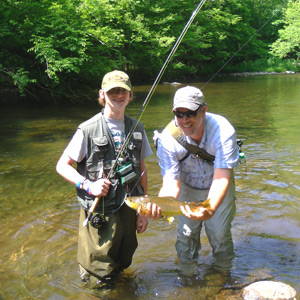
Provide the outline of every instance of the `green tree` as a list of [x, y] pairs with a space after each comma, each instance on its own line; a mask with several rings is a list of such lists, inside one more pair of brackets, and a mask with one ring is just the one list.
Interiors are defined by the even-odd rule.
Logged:
[[282, 20], [277, 20], [273, 25], [283, 24], [283, 29], [279, 30], [279, 37], [271, 46], [271, 54], [282, 59], [287, 58], [291, 58], [299, 60], [300, 58], [300, 0], [293, 1], [289, 1], [288, 7], [284, 11], [284, 15]]
[[174, 67], [183, 69], [186, 75], [191, 74], [200, 75], [214, 72], [218, 69], [236, 53], [239, 48], [243, 45], [251, 38], [249, 45], [235, 57], [235, 63], [244, 60], [251, 59], [256, 56], [263, 55], [264, 51], [264, 43], [260, 40], [258, 35], [255, 35], [256, 29], [249, 24], [252, 19], [252, 10], [251, 5], [252, 1], [228, 0], [221, 0], [219, 1], [211, 1], [207, 2], [192, 25], [187, 35], [177, 53], [176, 58], [178, 62]]
[[13, 78], [21, 93], [25, 92], [36, 96], [36, 90], [47, 90], [50, 94], [63, 92], [64, 89], [59, 87], [64, 83], [61, 79], [67, 74], [74, 73], [78, 73], [82, 65], [88, 58], [86, 51], [89, 42], [78, 17], [77, 9], [78, 1], [51, 1], [47, 0], [41, 1], [14, 1], [6, 0], [3, 4], [0, 34], [2, 49], [0, 56], [2, 64], [1, 69], [2, 73], [10, 76], [2, 79], [7, 81], [11, 78]]
[[[153, 82], [177, 39], [199, 2], [195, 0], [68, 0], [2, 0], [0, 14], [0, 85], [11, 88], [13, 83], [21, 93], [41, 99], [52, 96], [55, 101], [62, 99], [81, 100], [95, 98], [96, 90], [100, 87], [102, 75], [113, 69], [122, 69], [128, 72], [135, 83]], [[282, 4], [282, 0], [207, 0], [192, 24], [169, 64], [164, 76], [165, 80], [180, 80], [213, 73], [232, 57], [236, 57], [230, 65], [237, 65], [242, 62], [269, 57], [269, 44], [277, 40], [277, 29], [281, 24], [272, 27], [267, 21]], [[264, 24], [263, 31], [255, 33]], [[279, 12], [275, 17], [282, 19]]]

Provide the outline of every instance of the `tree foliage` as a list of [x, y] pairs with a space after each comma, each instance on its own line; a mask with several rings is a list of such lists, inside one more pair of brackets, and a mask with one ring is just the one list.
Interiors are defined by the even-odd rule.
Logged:
[[271, 46], [271, 53], [276, 56], [282, 59], [285, 58], [293, 58], [300, 59], [300, 0], [294, 1], [289, 1], [289, 5], [284, 11], [283, 20], [278, 20], [273, 24], [283, 24], [283, 28], [279, 30], [279, 39], [274, 42]]
[[[3, 0], [0, 12], [0, 85], [7, 88], [15, 85], [23, 95], [30, 95], [39, 99], [50, 95], [56, 100], [67, 98], [77, 100], [91, 97], [91, 91], [99, 88], [104, 74], [113, 69], [122, 69], [129, 73], [134, 82], [153, 82], [178, 37], [197, 6], [199, 1], [191, 0], [49, 0]], [[291, 3], [282, 18], [282, 0], [207, 0], [193, 22], [165, 72], [165, 79], [181, 80], [215, 72], [226, 62], [234, 57], [230, 64], [238, 64], [246, 61], [269, 57], [269, 45], [278, 38], [278, 29], [286, 28], [292, 24], [292, 14], [298, 22], [295, 26], [299, 28], [299, 7], [297, 19], [297, 11], [293, 12]], [[268, 19], [276, 13], [277, 20], [285, 20], [271, 24]], [[290, 56], [299, 53], [295, 44]], [[279, 44], [275, 44], [273, 50], [274, 56]], [[284, 40], [283, 34], [280, 30], [280, 40]]]

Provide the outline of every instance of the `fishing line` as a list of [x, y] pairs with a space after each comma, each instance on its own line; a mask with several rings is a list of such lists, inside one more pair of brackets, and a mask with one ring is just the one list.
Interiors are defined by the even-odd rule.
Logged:
[[[150, 90], [148, 94], [134, 123], [126, 137], [126, 138], [120, 150], [117, 155], [114, 163], [107, 176], [108, 180], [111, 177], [114, 171], [117, 166], [119, 159], [125, 150], [133, 133], [137, 126], [139, 121], [141, 118], [153, 94], [171, 59], [178, 47], [185, 35], [191, 24], [202, 7], [207, 0], [202, 0], [193, 12], [189, 20], [186, 24], [180, 35], [174, 45], [163, 65]], [[89, 214], [87, 218], [83, 223], [83, 226], [86, 226], [89, 219], [91, 215], [94, 211], [101, 197], [96, 197], [92, 205], [89, 210]]]
[[[193, 12], [189, 20], [186, 24], [180, 35], [174, 45], [163, 65], [150, 90], [147, 95], [139, 113], [132, 127], [127, 135], [125, 140], [120, 150], [117, 155], [114, 163], [107, 176], [107, 179], [111, 177], [114, 171], [117, 166], [119, 159], [125, 150], [133, 133], [137, 126], [139, 121], [141, 118], [154, 92], [170, 61], [181, 42], [194, 19], [206, 1], [207, 0], [202, 0]], [[275, 14], [283, 9], [284, 5], [279, 9], [274, 11], [271, 17], [250, 37], [230, 58], [221, 68], [217, 70], [214, 74], [201, 88], [202, 89], [209, 83], [213, 80], [213, 79], [242, 49], [252, 40], [255, 35], [265, 27], [268, 22], [273, 18]], [[101, 197], [96, 197], [89, 211], [91, 213], [93, 213]], [[83, 225], [85, 226], [90, 216], [84, 221]]]
[[215, 77], [238, 53], [253, 39], [255, 35], [265, 27], [275, 15], [276, 14], [283, 9], [284, 5], [286, 5], [289, 1], [289, 0], [279, 9], [275, 10], [271, 16], [256, 32], [240, 47], [224, 64], [221, 68], [217, 70], [213, 76], [200, 88], [203, 89], [204, 89], [205, 86], [212, 81]]
[[[131, 137], [138, 124], [138, 123], [142, 116], [160, 80], [171, 59], [178, 47], [186, 33], [194, 19], [206, 1], [207, 0], [202, 0], [196, 8], [192, 14], [189, 20], [185, 26], [173, 47], [168, 56], [162, 67], [151, 88], [147, 96], [135, 121], [124, 142], [124, 143], [117, 156], [115, 165], [117, 164], [118, 159], [123, 153], [126, 148]], [[109, 178], [110, 173], [112, 173], [114, 168], [117, 166], [114, 166], [109, 173], [108, 178]]]

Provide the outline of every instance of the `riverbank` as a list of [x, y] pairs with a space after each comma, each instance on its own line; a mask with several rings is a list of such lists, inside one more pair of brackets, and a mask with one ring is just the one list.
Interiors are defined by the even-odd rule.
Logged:
[[[273, 72], [275, 71], [267, 72], [262, 72], [264, 71], [258, 72], [245, 72], [233, 73], [229, 74], [231, 76], [246, 76], [263, 75], [282, 75], [286, 74], [287, 75], [291, 74], [295, 74], [299, 72], [290, 71], [286, 70], [288, 71], [280, 72]], [[228, 76], [228, 73], [227, 75], [225, 76]]]
[[[52, 95], [43, 91], [39, 94], [36, 90], [36, 94], [32, 93], [31, 94], [21, 95], [17, 87], [15, 86], [10, 87], [6, 86], [0, 87], [0, 103], [8, 105], [17, 103], [28, 104], [34, 103], [45, 104], [49, 103], [62, 105], [66, 104], [85, 103], [91, 103], [97, 101], [98, 91], [97, 89], [81, 92], [81, 98], [79, 95], [74, 98], [65, 98], [61, 99], [56, 98]], [[289, 75], [298, 74], [300, 71], [300, 64], [299, 66], [299, 70], [297, 71], [290, 69], [279, 71], [272, 70], [268, 71], [242, 71], [226, 73], [218, 73], [218, 72], [211, 76], [207, 75], [202, 77], [195, 77], [183, 80], [173, 81], [163, 81], [158, 84], [178, 86], [186, 84], [186, 82], [211, 82], [215, 78], [221, 78], [233, 76], [245, 77], [252, 76], [279, 75]], [[149, 82], [141, 85], [142, 86], [147, 85], [151, 86], [154, 82]], [[136, 84], [133, 88], [140, 86], [140, 85]]]

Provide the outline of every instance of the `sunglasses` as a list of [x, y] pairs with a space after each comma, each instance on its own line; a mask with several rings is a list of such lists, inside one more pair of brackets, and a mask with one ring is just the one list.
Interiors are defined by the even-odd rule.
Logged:
[[185, 116], [188, 118], [192, 118], [196, 116], [199, 110], [203, 108], [202, 107], [201, 104], [198, 109], [194, 111], [188, 110], [190, 111], [183, 112], [177, 111], [173, 111], [174, 115], [178, 118], [183, 118]]

